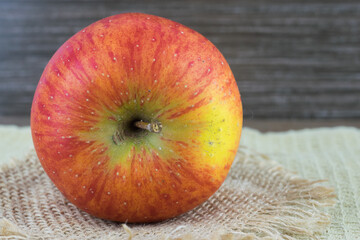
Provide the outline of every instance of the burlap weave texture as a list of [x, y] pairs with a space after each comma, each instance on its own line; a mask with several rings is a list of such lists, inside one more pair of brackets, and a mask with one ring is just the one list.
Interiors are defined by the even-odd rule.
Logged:
[[[310, 173], [305, 173], [309, 160], [304, 159], [304, 166], [296, 158], [314, 158], [312, 150], [313, 132], [306, 132], [309, 136], [310, 147], [299, 144], [299, 148], [293, 141], [297, 139], [297, 132], [264, 135], [249, 129], [245, 129], [242, 142], [247, 147], [241, 147], [226, 181], [217, 193], [201, 206], [181, 216], [161, 223], [141, 225], [130, 224], [126, 226], [121, 224], [100, 220], [80, 211], [65, 199], [56, 189], [42, 170], [34, 153], [30, 154], [26, 161], [19, 161], [13, 166], [3, 167], [0, 177], [0, 218], [4, 217], [0, 222], [0, 235], [18, 236], [16, 238], [45, 239], [129, 239], [209, 239], [256, 239], [307, 239], [316, 237], [334, 239], [328, 234], [336, 228], [336, 222], [331, 224], [328, 232], [323, 235], [319, 235], [331, 218], [323, 211], [323, 207], [331, 205], [334, 201], [333, 191], [318, 184], [298, 177], [292, 172], [283, 169], [280, 165], [268, 158], [277, 160], [288, 166], [299, 165], [300, 173], [313, 180], [328, 177], [323, 174], [313, 175], [316, 171], [309, 169]], [[356, 239], [356, 228], [350, 229], [343, 239]], [[360, 134], [350, 136], [357, 141], [360, 139]], [[332, 215], [337, 209], [331, 208], [327, 212]], [[321, 143], [323, 139], [319, 136], [314, 142]], [[292, 142], [289, 147], [283, 148], [288, 142]], [[269, 155], [256, 153], [261, 150]], [[320, 155], [316, 153], [316, 157], [329, 157]], [[258, 146], [261, 141], [267, 144]], [[292, 141], [287, 142], [284, 135]], [[332, 130], [332, 136], [338, 132]], [[330, 153], [336, 149], [329, 149]]]

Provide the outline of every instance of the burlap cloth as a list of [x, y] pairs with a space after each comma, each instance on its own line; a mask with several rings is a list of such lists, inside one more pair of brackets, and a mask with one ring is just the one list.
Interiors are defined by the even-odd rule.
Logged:
[[[220, 189], [205, 203], [193, 210], [176, 218], [153, 224], [124, 224], [101, 220], [80, 211], [60, 194], [43, 171], [33, 151], [25, 157], [23, 152], [32, 146], [29, 128], [0, 127], [0, 156], [5, 156], [0, 162], [8, 162], [2, 165], [0, 175], [0, 239], [315, 239], [360, 239], [360, 129], [342, 127], [329, 129], [321, 129], [262, 134], [255, 130], [245, 128], [238, 153], [227, 179]], [[334, 202], [334, 193], [329, 186], [334, 188], [337, 195], [336, 206], [330, 207]], [[327, 183], [318, 183], [318, 179], [328, 179]], [[15, 156], [18, 160], [8, 161], [9, 156]], [[291, 170], [285, 170], [280, 164]], [[292, 172], [296, 171], [301, 177]]]

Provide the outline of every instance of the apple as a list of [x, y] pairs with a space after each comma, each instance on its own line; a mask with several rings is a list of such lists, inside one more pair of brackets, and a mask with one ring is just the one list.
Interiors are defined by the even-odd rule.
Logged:
[[36, 89], [31, 110], [31, 127], [33, 140], [37, 155], [45, 171], [56, 186], [68, 200], [82, 210], [100, 218], [124, 222], [154, 222], [177, 216], [192, 209], [207, 200], [221, 185], [226, 177], [234, 159], [240, 139], [242, 124], [242, 106], [237, 85], [229, 66], [219, 50], [208, 40], [197, 32], [171, 20], [151, 15], [138, 13], [128, 13], [109, 17], [96, 22], [78, 32], [62, 45], [50, 60], [43, 73]]

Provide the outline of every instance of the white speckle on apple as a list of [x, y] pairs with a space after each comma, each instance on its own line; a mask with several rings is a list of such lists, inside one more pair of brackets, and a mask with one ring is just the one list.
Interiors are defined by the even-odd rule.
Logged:
[[55, 174], [57, 172], [53, 171], [52, 173]]
[[212, 70], [209, 68], [208, 71], [208, 73]]
[[75, 196], [74, 200], [76, 201], [77, 199]]
[[119, 172], [116, 172], [116, 176], [119, 176]]
[[175, 52], [174, 57], [177, 57], [177, 53], [176, 54]]
[[55, 97], [51, 96], [50, 95], [50, 99], [53, 99]]
[[116, 57], [114, 57], [113, 60], [116, 61], [117, 61]]
[[181, 168], [181, 165], [179, 164], [176, 165], [180, 168]]
[[176, 204], [179, 204], [178, 200], [177, 202], [176, 200]]
[[186, 88], [187, 88], [187, 85], [183, 86]]
[[59, 154], [60, 154], [59, 150], [58, 153]]
[[197, 92], [195, 92], [194, 95], [195, 96], [199, 93]]
[[175, 184], [172, 184], [172, 187], [175, 188], [176, 187]]
[[81, 48], [77, 48], [78, 52], [80, 49]]
[[50, 116], [48, 116], [48, 120], [50, 120]]
[[194, 106], [195, 105], [191, 105], [192, 109]]
[[157, 83], [157, 80], [154, 80], [154, 83]]
[[66, 47], [67, 48], [69, 48], [68, 44]]
[[177, 172], [176, 175], [179, 176], [180, 176], [180, 173]]
[[123, 95], [122, 91], [121, 93], [120, 91], [120, 95]]
[[60, 137], [63, 139], [65, 139], [65, 136]]
[[86, 99], [86, 101], [89, 101], [89, 99]]
[[103, 76], [105, 76], [105, 74], [103, 73], [100, 74]]
[[184, 34], [183, 30], [182, 32], [181, 30], [181, 34]]
[[155, 168], [155, 171], [158, 172], [158, 170], [159, 169]]
[[160, 147], [157, 149], [162, 150], [162, 148]]
[[107, 22], [111, 23], [113, 21], [111, 19]]
[[81, 32], [85, 33], [85, 29]]
[[106, 193], [109, 195], [112, 193], [110, 191]]
[[43, 106], [44, 109], [46, 105], [45, 104], [41, 105]]
[[128, 95], [128, 92], [124, 93], [127, 95]]
[[97, 48], [93, 48], [94, 52], [96, 49]]
[[57, 73], [58, 78], [60, 75], [60, 73]]
[[70, 120], [70, 117], [68, 117], [67, 120]]
[[154, 38], [152, 38], [152, 41], [155, 42], [157, 40]]
[[139, 188], [141, 185], [141, 183], [140, 183], [137, 184]]
[[99, 68], [97, 67], [99, 66], [95, 65], [95, 69]]
[[110, 76], [111, 75], [107, 74], [107, 78], [110, 78]]
[[139, 47], [138, 43], [137, 45], [136, 43], [136, 47]]
[[90, 113], [93, 115], [96, 113], [92, 112]]
[[126, 176], [124, 175], [122, 177], [124, 181], [126, 178]]
[[135, 103], [138, 101], [135, 99], [132, 101]]
[[70, 154], [69, 157], [72, 158], [74, 156]]
[[90, 91], [89, 90], [86, 91], [89, 95]]
[[179, 82], [176, 82], [175, 85], [179, 85]]
[[68, 96], [68, 93], [65, 93], [65, 96]]
[[145, 100], [141, 99], [141, 103], [144, 103], [144, 101]]
[[151, 98], [147, 98], [147, 101], [151, 100], [149, 99]]
[[81, 188], [85, 189], [87, 187], [85, 185]]
[[77, 175], [76, 173], [75, 178], [78, 178], [78, 174]]
[[171, 148], [169, 151], [173, 153], [174, 152]]
[[125, 205], [127, 205], [127, 202], [122, 203]]
[[131, 71], [133, 71], [133, 68], [130, 68]]
[[100, 165], [102, 163], [100, 161], [96, 164]]
[[100, 37], [104, 37], [103, 33], [102, 35], [101, 33]]

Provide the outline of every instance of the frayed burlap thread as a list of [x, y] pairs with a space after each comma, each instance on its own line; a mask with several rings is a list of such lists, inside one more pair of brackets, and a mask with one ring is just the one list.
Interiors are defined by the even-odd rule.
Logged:
[[67, 201], [51, 182], [43, 170], [34, 152], [29, 153], [25, 161], [18, 161], [9, 166], [3, 166], [0, 173], [0, 239], [6, 239], [150, 239], [176, 239], [181, 240], [214, 239], [315, 239], [325, 228], [330, 221], [329, 216], [322, 211], [323, 207], [334, 205], [334, 194], [332, 189], [322, 186], [319, 181], [309, 181], [298, 177], [293, 173], [285, 170], [277, 163], [271, 160], [267, 156], [250, 150], [241, 146], [228, 176], [221, 188], [207, 201], [195, 209], [178, 217], [157, 223], [149, 224], [125, 224], [102, 220], [91, 216], [77, 209], [74, 205]]

